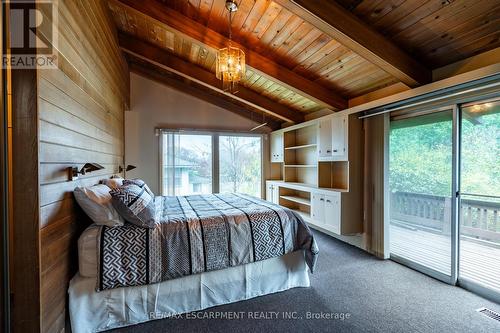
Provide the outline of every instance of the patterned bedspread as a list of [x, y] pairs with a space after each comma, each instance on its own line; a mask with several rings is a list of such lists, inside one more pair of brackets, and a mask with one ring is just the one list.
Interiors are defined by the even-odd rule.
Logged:
[[216, 270], [279, 256], [298, 250], [305, 250], [306, 262], [313, 273], [318, 251], [317, 246], [310, 230], [300, 216], [291, 210], [251, 196], [240, 194], [211, 194], [207, 195], [156, 197], [157, 211], [157, 221], [155, 227], [151, 229], [138, 227], [128, 223], [118, 227], [102, 227], [99, 244], [99, 269], [97, 290], [149, 284], [207, 271]]

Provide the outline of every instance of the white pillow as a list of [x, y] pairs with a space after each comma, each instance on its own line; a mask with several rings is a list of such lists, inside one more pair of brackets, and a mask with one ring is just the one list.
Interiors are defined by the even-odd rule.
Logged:
[[104, 179], [100, 181], [100, 183], [106, 185], [111, 189], [115, 189], [122, 186], [123, 184], [124, 179], [123, 178], [118, 176], [114, 176], [114, 177], [108, 179]]
[[115, 226], [122, 226], [124, 222], [123, 218], [121, 217], [113, 206], [111, 200], [113, 199], [109, 193], [111, 189], [107, 185], [99, 184], [88, 187], [79, 187], [75, 188], [74, 193], [76, 199], [78, 203], [85, 212], [93, 221], [96, 225], [104, 225], [112, 227]]
[[80, 275], [83, 277], [88, 277], [93, 278], [97, 277], [97, 267], [98, 263], [97, 254], [99, 232], [102, 228], [92, 223], [81, 235], [78, 240], [79, 271]]

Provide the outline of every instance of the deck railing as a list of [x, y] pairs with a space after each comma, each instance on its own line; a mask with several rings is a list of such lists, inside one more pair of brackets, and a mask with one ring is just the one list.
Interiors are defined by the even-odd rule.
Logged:
[[[405, 192], [395, 192], [391, 194], [391, 222], [404, 224], [410, 227], [425, 229], [438, 232], [445, 234], [450, 234], [451, 222], [451, 198], [447, 197]], [[491, 241], [500, 242], [500, 219], [499, 215], [500, 207], [500, 203], [491, 201], [470, 199], [462, 199], [460, 208], [461, 234], [470, 237]]]

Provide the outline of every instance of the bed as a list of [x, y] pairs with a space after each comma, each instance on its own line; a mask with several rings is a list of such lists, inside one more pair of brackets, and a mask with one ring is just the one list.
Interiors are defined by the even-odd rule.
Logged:
[[143, 228], [128, 223], [114, 227], [92, 225], [79, 238], [79, 273], [70, 281], [69, 296], [69, 306], [72, 329], [75, 333], [97, 332], [204, 309], [214, 306], [243, 300], [296, 287], [309, 287], [309, 273], [314, 270], [318, 250], [312, 234], [300, 216], [286, 208], [244, 194], [212, 194], [208, 195], [173, 197], [155, 197], [157, 223], [151, 228]]

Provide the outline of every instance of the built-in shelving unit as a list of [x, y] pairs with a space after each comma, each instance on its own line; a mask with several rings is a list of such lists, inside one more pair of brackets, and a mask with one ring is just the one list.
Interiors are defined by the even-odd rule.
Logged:
[[[334, 114], [274, 132], [271, 138], [271, 177], [266, 186], [268, 200], [286, 207], [296, 212], [313, 227], [335, 234], [348, 235], [361, 232], [363, 223], [362, 212], [362, 142], [358, 139], [362, 137], [361, 121], [354, 116], [350, 118], [344, 114]], [[354, 145], [349, 149], [350, 144]]]
[[317, 149], [317, 131], [315, 123], [311, 125], [297, 128], [284, 132], [284, 178], [285, 182], [295, 182], [316, 185], [318, 184], [317, 173], [318, 162]]

